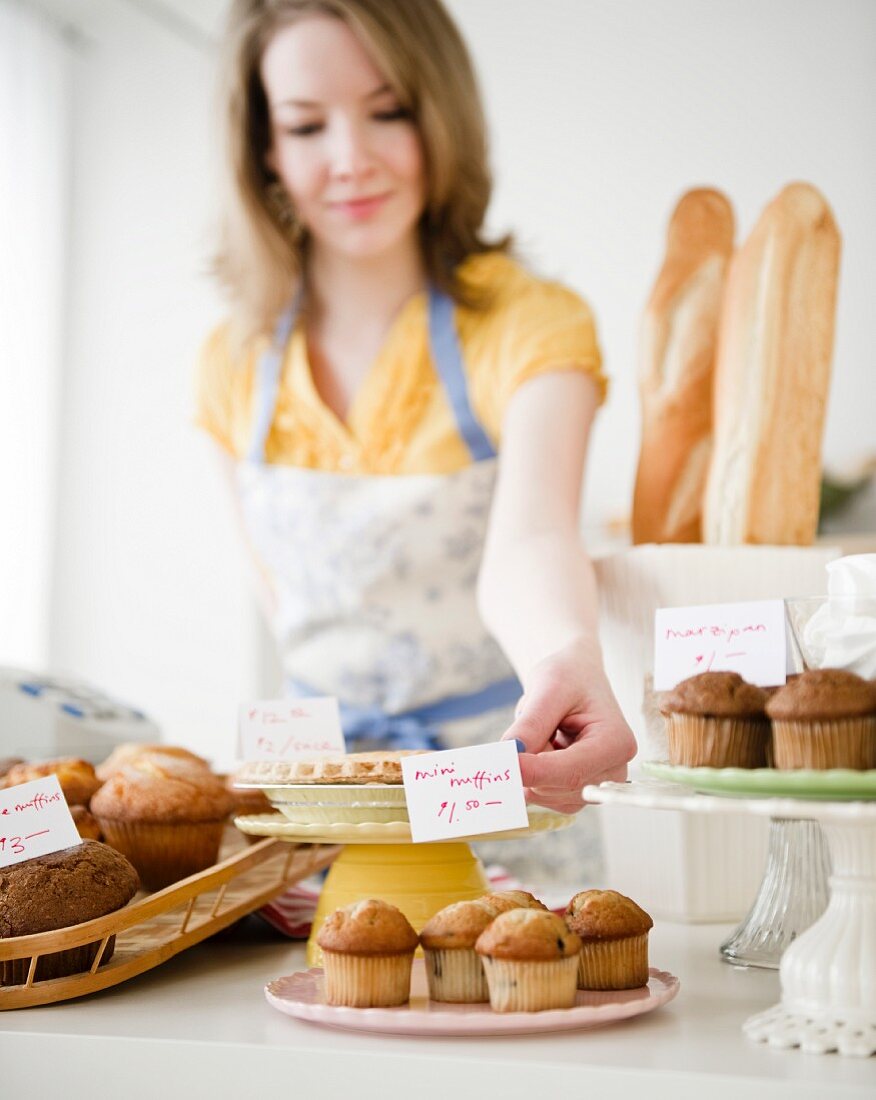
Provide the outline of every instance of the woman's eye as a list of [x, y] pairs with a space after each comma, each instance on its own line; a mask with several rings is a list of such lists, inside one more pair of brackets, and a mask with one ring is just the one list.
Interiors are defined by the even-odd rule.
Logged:
[[322, 123], [310, 123], [292, 127], [286, 127], [285, 131], [288, 135], [302, 137], [309, 136], [318, 132], [322, 129]]
[[405, 108], [399, 107], [377, 112], [372, 116], [379, 121], [394, 121], [411, 119], [410, 112]]

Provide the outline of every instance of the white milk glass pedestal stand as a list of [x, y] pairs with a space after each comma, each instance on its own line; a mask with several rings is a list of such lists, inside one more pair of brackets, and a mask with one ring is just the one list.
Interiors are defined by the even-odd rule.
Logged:
[[876, 802], [819, 801], [784, 798], [731, 798], [701, 794], [673, 784], [649, 782], [587, 786], [582, 795], [588, 802], [609, 803], [710, 813], [747, 812], [785, 820], [805, 819], [820, 822], [830, 854], [829, 902], [822, 916], [786, 948], [779, 966], [782, 1002], [746, 1020], [742, 1027], [747, 1037], [780, 1048], [797, 1047], [810, 1054], [838, 1051], [841, 1055], [865, 1057], [876, 1053]]

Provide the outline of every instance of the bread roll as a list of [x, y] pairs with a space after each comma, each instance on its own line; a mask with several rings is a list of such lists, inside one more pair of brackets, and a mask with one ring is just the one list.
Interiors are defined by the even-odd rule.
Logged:
[[633, 506], [633, 542], [701, 542], [701, 507], [708, 467], [711, 437], [712, 380], [722, 295], [727, 267], [733, 250], [734, 221], [731, 203], [718, 191], [698, 188], [685, 194], [676, 207], [669, 225], [665, 260], [647, 304], [640, 333], [639, 354], [639, 380], [643, 427]]
[[751, 234], [731, 263], [721, 319], [714, 391], [714, 443], [704, 503], [704, 535], [707, 543], [729, 545], [746, 543], [808, 545], [814, 541], [818, 520], [822, 438], [830, 374], [840, 247], [839, 232], [827, 202], [813, 186], [793, 182], [767, 206]]

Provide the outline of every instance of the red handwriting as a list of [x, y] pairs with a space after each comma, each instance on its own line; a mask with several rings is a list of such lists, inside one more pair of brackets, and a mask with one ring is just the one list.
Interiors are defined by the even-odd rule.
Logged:
[[291, 735], [282, 742], [275, 743], [262, 734], [257, 739], [257, 748], [263, 752], [283, 757], [291, 752], [331, 752], [337, 748], [330, 740], [326, 739], [320, 741], [308, 740], [303, 740]]
[[430, 770], [423, 771], [418, 769], [415, 770], [414, 780], [430, 779], [438, 777], [442, 777], [446, 775], [453, 775], [456, 768], [452, 765], [448, 767], [436, 767]]
[[668, 640], [707, 636], [725, 639], [729, 642], [741, 634], [766, 632], [767, 628], [766, 624], [756, 623], [739, 627], [728, 627], [724, 625], [706, 625], [678, 630], [668, 627], [665, 631], [665, 639]]
[[510, 769], [506, 769], [501, 773], [495, 773], [491, 774], [481, 770], [471, 776], [457, 777], [450, 778], [450, 787], [472, 784], [476, 789], [481, 790], [487, 785], [496, 782], [505, 782], [510, 780], [511, 776]]
[[282, 712], [270, 711], [264, 710], [260, 712], [258, 708], [249, 708], [247, 717], [251, 720], [258, 718], [262, 725], [270, 725], [282, 723], [293, 718], [311, 718], [311, 713], [300, 706], [296, 706]]
[[0, 836], [0, 852], [4, 852], [8, 849], [14, 854], [22, 854], [26, 850], [24, 842], [29, 840], [35, 837], [47, 834], [50, 830], [46, 829], [35, 833], [29, 834], [23, 837], [19, 836], [9, 836], [11, 837]]
[[10, 807], [6, 807], [0, 808], [0, 815], [7, 816], [11, 813], [20, 813], [29, 810], [40, 811], [50, 804], [59, 802], [62, 797], [61, 792], [56, 792], [55, 794], [48, 796], [41, 793], [36, 794], [29, 802], [23, 803], [17, 803]]
[[440, 819], [446, 810], [448, 824], [452, 824], [455, 818], [458, 818], [462, 812], [469, 812], [488, 806], [501, 805], [504, 803], [500, 800], [495, 800], [482, 803], [478, 800], [473, 799], [465, 800], [464, 809], [460, 807], [456, 801], [451, 802], [445, 801], [441, 803], [437, 815]]
[[479, 791], [495, 783], [504, 783], [511, 780], [511, 769], [506, 769], [500, 772], [493, 772], [482, 769], [470, 775], [455, 775], [455, 767], [451, 765], [450, 767], [437, 767], [425, 770], [416, 769], [414, 773], [414, 781], [441, 779], [449, 775], [449, 787], [454, 788], [470, 785]]
[[[710, 671], [717, 656], [717, 651], [713, 650], [707, 654], [696, 655], [694, 659], [697, 665], [700, 665], [704, 671]], [[746, 656], [746, 651], [737, 651], [739, 652], [727, 653], [724, 654], [722, 660], [725, 661], [732, 659]], [[705, 666], [701, 663], [708, 658]]]

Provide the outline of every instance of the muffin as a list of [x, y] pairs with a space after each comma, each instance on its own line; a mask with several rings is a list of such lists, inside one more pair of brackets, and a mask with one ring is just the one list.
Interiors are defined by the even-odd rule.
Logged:
[[661, 710], [666, 718], [670, 763], [690, 767], [729, 767], [752, 768], [765, 767], [770, 725], [764, 711], [766, 696], [762, 689], [746, 682], [736, 672], [704, 672], [683, 681], [662, 697]]
[[37, 763], [24, 763], [13, 765], [6, 775], [6, 786], [12, 786], [48, 776], [52, 774], [56, 775], [68, 805], [88, 805], [91, 798], [101, 785], [94, 768], [89, 762], [78, 758], [68, 757]]
[[518, 890], [512, 890], [487, 894], [479, 899], [495, 909], [500, 913], [516, 908], [530, 908], [547, 910], [546, 906], [532, 894], [526, 891]]
[[129, 763], [146, 753], [157, 753], [168, 756], [180, 761], [186, 761], [195, 767], [209, 771], [209, 764], [207, 760], [184, 748], [172, 745], [156, 744], [124, 743], [116, 748], [96, 769], [97, 776], [103, 782], [120, 769], [122, 765]]
[[479, 936], [499, 914], [500, 910], [494, 907], [485, 899], [464, 901], [449, 905], [431, 917], [420, 933], [420, 942], [423, 947], [430, 999], [441, 1002], [478, 1003], [489, 1001], [489, 994], [483, 964], [474, 947]]
[[409, 1000], [412, 962], [418, 942], [417, 934], [400, 910], [385, 902], [375, 899], [366, 899], [339, 909], [327, 916], [317, 936], [317, 943], [323, 953], [326, 1004], [356, 1007], [387, 1007], [401, 1005]]
[[766, 710], [772, 721], [774, 766], [779, 769], [820, 769], [843, 768], [863, 770], [876, 768], [876, 685], [852, 672], [838, 669], [806, 670], [769, 698]]
[[81, 805], [74, 805], [69, 807], [70, 813], [80, 837], [92, 840], [101, 841], [103, 836], [96, 820], [87, 808]]
[[628, 897], [611, 890], [587, 890], [574, 895], [565, 912], [566, 925], [578, 935], [582, 943], [578, 972], [578, 988], [590, 990], [621, 990], [646, 986], [649, 977], [648, 956], [648, 933], [653, 926], [652, 918]]
[[14, 766], [25, 763], [22, 757], [2, 757], [0, 760], [0, 789], [7, 787], [7, 778], [9, 770]]
[[157, 890], [206, 868], [216, 861], [226, 818], [231, 810], [232, 800], [221, 779], [205, 769], [192, 766], [191, 762], [156, 753], [146, 753], [125, 764], [109, 778], [92, 800], [91, 809], [108, 843], [126, 855], [137, 869], [145, 888]]
[[517, 908], [499, 915], [476, 940], [475, 948], [483, 963], [487, 979], [491, 1007], [497, 1012], [530, 1012], [571, 1007], [575, 1004], [578, 961], [581, 943], [577, 935], [568, 929], [562, 919], [548, 910]]
[[[138, 890], [138, 878], [135, 870], [124, 856], [107, 846], [91, 840], [85, 840], [81, 844], [0, 869], [0, 938], [18, 937], [65, 928], [106, 915], [125, 906]], [[35, 970], [35, 980], [41, 981], [89, 970], [101, 946], [99, 941], [41, 956]], [[0, 961], [0, 986], [23, 984], [27, 980], [30, 958]], [[114, 937], [109, 938], [101, 962], [106, 963], [113, 954]]]

